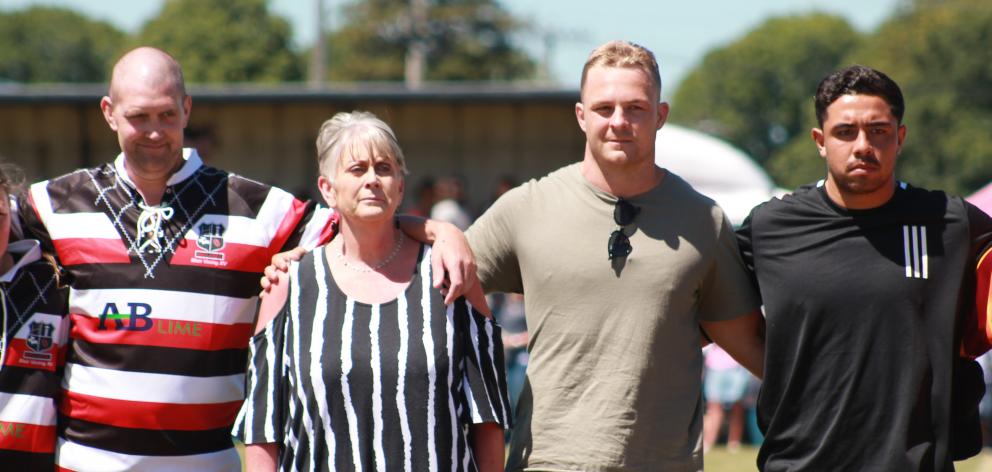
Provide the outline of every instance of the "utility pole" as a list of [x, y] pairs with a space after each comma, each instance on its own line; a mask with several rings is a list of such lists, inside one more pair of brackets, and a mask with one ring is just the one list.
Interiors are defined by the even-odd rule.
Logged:
[[310, 87], [315, 88], [321, 87], [325, 80], [326, 58], [325, 47], [324, 0], [314, 0], [316, 29], [316, 36], [314, 45], [312, 49], [311, 65], [309, 75], [309, 83]]
[[411, 0], [410, 7], [410, 26], [411, 38], [407, 48], [407, 52], [405, 60], [405, 84], [410, 89], [418, 89], [422, 87], [423, 82], [427, 48], [426, 41], [427, 31], [428, 0]]

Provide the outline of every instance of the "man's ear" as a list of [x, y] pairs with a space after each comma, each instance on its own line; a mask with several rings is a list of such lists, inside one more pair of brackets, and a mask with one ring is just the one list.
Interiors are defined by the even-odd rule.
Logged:
[[114, 132], [118, 132], [118, 127], [115, 119], [113, 115], [113, 102], [109, 96], [103, 96], [100, 102], [100, 107], [104, 118], [108, 125]]
[[184, 111], [184, 115], [183, 128], [185, 129], [188, 123], [190, 117], [192, 104], [192, 99], [190, 95], [186, 95], [182, 102], [182, 106]]
[[584, 119], [584, 108], [582, 102], [576, 102], [575, 107], [575, 113], [577, 121], [581, 130], [584, 132], [586, 131]]
[[897, 132], [898, 140], [898, 149], [897, 153], [900, 153], [905, 141], [907, 130], [905, 125], [900, 124]]
[[666, 102], [660, 102], [658, 106], [658, 122], [656, 130], [660, 130], [667, 121], [668, 116], [670, 111], [670, 105]]
[[825, 158], [827, 157], [824, 143], [825, 137], [823, 130], [819, 128], [811, 128], [811, 136], [815, 143], [817, 147], [819, 153], [821, 157]]

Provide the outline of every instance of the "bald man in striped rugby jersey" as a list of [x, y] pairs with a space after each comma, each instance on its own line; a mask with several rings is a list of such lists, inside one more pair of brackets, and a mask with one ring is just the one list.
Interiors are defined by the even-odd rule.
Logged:
[[[331, 234], [330, 211], [298, 200], [283, 190], [204, 165], [195, 149], [183, 148], [182, 129], [187, 125], [192, 107], [178, 62], [162, 50], [144, 47], [127, 52], [114, 66], [109, 93], [99, 103], [106, 122], [116, 134], [122, 151], [113, 162], [34, 184], [20, 213], [27, 233], [55, 253], [69, 275], [72, 325], [60, 409], [60, 435], [56, 452], [57, 466], [69, 470], [240, 470], [240, 463], [229, 432], [243, 397], [247, 347], [255, 314], [257, 281], [273, 253], [301, 246], [312, 247]], [[466, 265], [456, 235], [447, 236], [451, 273]]]

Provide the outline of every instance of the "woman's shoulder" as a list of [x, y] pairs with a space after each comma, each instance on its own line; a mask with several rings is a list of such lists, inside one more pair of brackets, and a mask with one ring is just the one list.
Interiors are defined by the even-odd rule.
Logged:
[[297, 261], [290, 261], [288, 271], [276, 271], [277, 280], [270, 282], [269, 286], [261, 293], [254, 331], [256, 335], [263, 331], [282, 311], [290, 295], [291, 280], [294, 276], [299, 277], [298, 283], [307, 279], [306, 271], [312, 274], [315, 258], [322, 254], [325, 246], [319, 246], [312, 250], [307, 252]]

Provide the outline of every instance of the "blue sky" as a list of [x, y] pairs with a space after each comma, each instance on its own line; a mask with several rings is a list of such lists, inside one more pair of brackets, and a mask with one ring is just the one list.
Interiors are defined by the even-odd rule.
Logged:
[[[561, 0], [500, 0], [512, 13], [535, 26], [535, 32], [522, 35], [519, 42], [536, 58], [544, 57], [544, 42], [539, 31], [552, 32], [556, 38], [550, 62], [552, 78], [567, 87], [577, 87], [579, 73], [589, 50], [610, 39], [626, 39], [642, 44], [655, 52], [660, 62], [667, 97], [686, 73], [699, 62], [709, 49], [732, 41], [772, 16], [820, 11], [842, 15], [861, 31], [871, 31], [894, 11], [900, 0], [691, 0], [687, 1], [653, 0], [613, 0], [609, 1]], [[159, 10], [164, 0], [0, 0], [0, 9], [7, 10], [42, 4], [69, 7], [95, 18], [106, 20], [127, 31], [135, 31]], [[309, 45], [315, 36], [314, 0], [269, 0], [272, 10], [292, 22], [297, 45]], [[352, 0], [325, 0], [328, 26], [340, 24], [340, 18], [336, 16], [341, 5]]]

